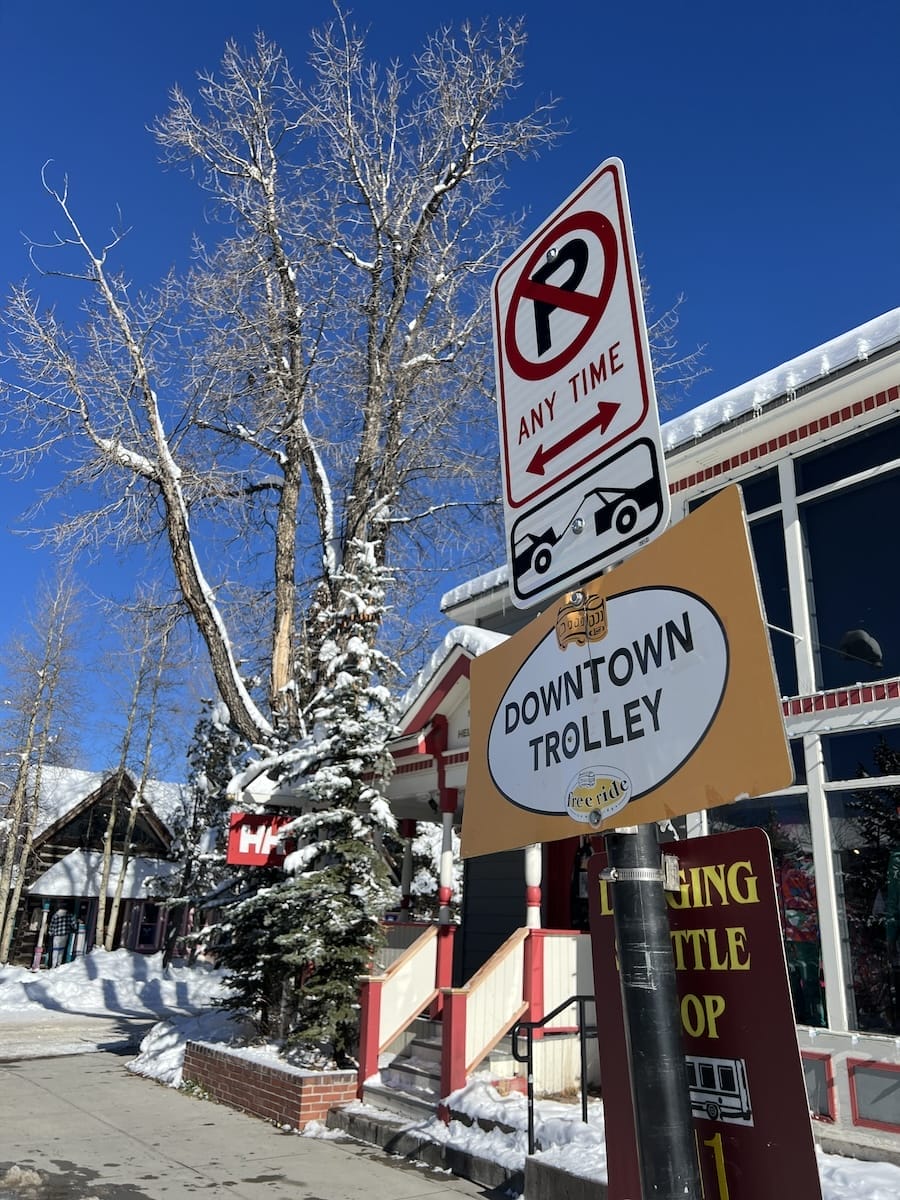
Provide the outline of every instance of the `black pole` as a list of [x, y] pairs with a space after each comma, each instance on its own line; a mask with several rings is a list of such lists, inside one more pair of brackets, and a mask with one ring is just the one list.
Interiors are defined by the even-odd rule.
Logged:
[[605, 835], [616, 939], [643, 1200], [699, 1200], [702, 1194], [694, 1141], [689, 1092], [681, 1038], [680, 1017], [656, 826], [652, 823]]

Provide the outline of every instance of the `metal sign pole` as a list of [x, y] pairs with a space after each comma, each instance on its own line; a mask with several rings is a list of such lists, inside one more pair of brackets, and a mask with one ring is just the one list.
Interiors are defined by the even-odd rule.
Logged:
[[643, 1200], [699, 1200], [702, 1192], [694, 1141], [690, 1098], [681, 1039], [680, 1015], [656, 824], [648, 823], [604, 835], [609, 865], [603, 875], [612, 885], [611, 893]]

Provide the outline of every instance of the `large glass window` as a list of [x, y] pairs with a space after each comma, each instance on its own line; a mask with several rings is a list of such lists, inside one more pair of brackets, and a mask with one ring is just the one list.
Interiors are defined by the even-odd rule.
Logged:
[[[769, 631], [775, 669], [781, 696], [789, 696], [797, 694], [797, 675], [783, 528], [780, 511], [750, 522], [750, 537]], [[770, 469], [740, 482], [747, 516], [779, 504], [781, 496], [777, 469]], [[715, 496], [718, 491], [690, 500], [689, 511], [693, 512]]]
[[799, 785], [806, 783], [806, 768], [802, 738], [791, 739], [789, 745], [794, 771], [794, 783]]
[[900, 421], [892, 421], [885, 424], [880, 424], [866, 432], [856, 434], [824, 449], [801, 456], [796, 460], [795, 473], [798, 494], [814, 491], [871, 469], [900, 459]]
[[897, 951], [900, 916], [900, 817], [897, 812], [898, 792], [891, 788], [862, 788], [858, 791], [830, 791], [829, 800], [836, 882], [852, 1011], [852, 1026], [864, 1032], [900, 1033], [900, 962]]
[[753, 827], [763, 828], [771, 843], [777, 896], [779, 904], [794, 1014], [798, 1024], [823, 1027], [827, 1024], [818, 911], [806, 796], [786, 796], [755, 798], [710, 810], [708, 817], [710, 833]]
[[900, 731], [868, 728], [823, 736], [820, 741], [827, 780], [832, 782], [900, 775]]
[[801, 510], [807, 547], [812, 617], [816, 628], [819, 687], [832, 688], [864, 682], [900, 672], [900, 641], [896, 633], [897, 596], [900, 585], [900, 557], [894, 553], [894, 544], [888, 528], [900, 508], [900, 472], [894, 472], [802, 505]]
[[749, 515], [766, 508], [774, 506], [780, 503], [780, 489], [777, 469], [770, 469], [741, 482], [745, 510]]
[[780, 512], [771, 516], [753, 521], [750, 526], [751, 539], [769, 633], [779, 690], [782, 696], [796, 695], [798, 689], [794, 639], [792, 635], [792, 624], [784, 534]]
[[900, 789], [888, 783], [873, 786], [873, 781], [900, 774], [900, 730], [893, 728], [886, 730], [862, 730], [822, 737], [823, 758], [829, 782], [859, 780], [859, 787], [829, 788], [828, 797], [836, 886], [853, 1027], [866, 1032], [900, 1033], [900, 960], [897, 953], [900, 918]]

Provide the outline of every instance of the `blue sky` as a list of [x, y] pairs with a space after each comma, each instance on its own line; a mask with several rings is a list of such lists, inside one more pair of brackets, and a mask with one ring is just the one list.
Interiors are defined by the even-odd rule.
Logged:
[[[438, 4], [347, 2], [355, 22], [369, 29], [372, 54], [407, 58], [437, 24], [470, 17], [524, 15], [529, 36], [522, 102], [554, 96], [570, 132], [540, 159], [519, 165], [509, 174], [509, 204], [529, 211], [536, 227], [605, 157], [620, 157], [627, 173], [636, 241], [657, 310], [686, 294], [679, 334], [685, 350], [704, 343], [708, 374], [695, 386], [691, 403], [700, 403], [897, 305], [900, 255], [897, 54], [900, 43], [900, 8], [895, 1], [764, 0], [751, 6], [647, 0], [644, 4], [446, 1]], [[68, 174], [75, 206], [93, 232], [110, 228], [118, 204], [131, 230], [124, 260], [135, 279], [149, 283], [186, 257], [190, 233], [203, 222], [196, 191], [184, 175], [161, 171], [147, 125], [167, 107], [168, 88], [177, 81], [189, 88], [198, 69], [216, 67], [228, 36], [247, 44], [258, 27], [281, 45], [301, 74], [310, 30], [333, 14], [329, 0], [181, 0], [139, 5], [47, 1], [40, 5], [0, 0], [0, 103], [3, 119], [4, 168], [0, 190], [0, 269], [4, 289], [29, 271], [22, 234], [45, 239], [56, 220], [39, 180], [46, 159]], [[6, 566], [0, 642], [18, 621], [48, 558], [12, 532], [31, 497], [32, 483], [0, 479], [0, 541]], [[102, 588], [107, 567], [88, 572], [88, 582]]]

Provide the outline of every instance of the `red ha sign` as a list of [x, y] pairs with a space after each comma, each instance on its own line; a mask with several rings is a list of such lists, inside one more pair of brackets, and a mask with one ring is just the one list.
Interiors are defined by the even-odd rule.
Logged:
[[229, 829], [226, 860], [231, 865], [281, 866], [286, 855], [292, 847], [291, 840], [279, 840], [278, 831], [292, 820], [289, 816], [232, 812], [229, 817]]

